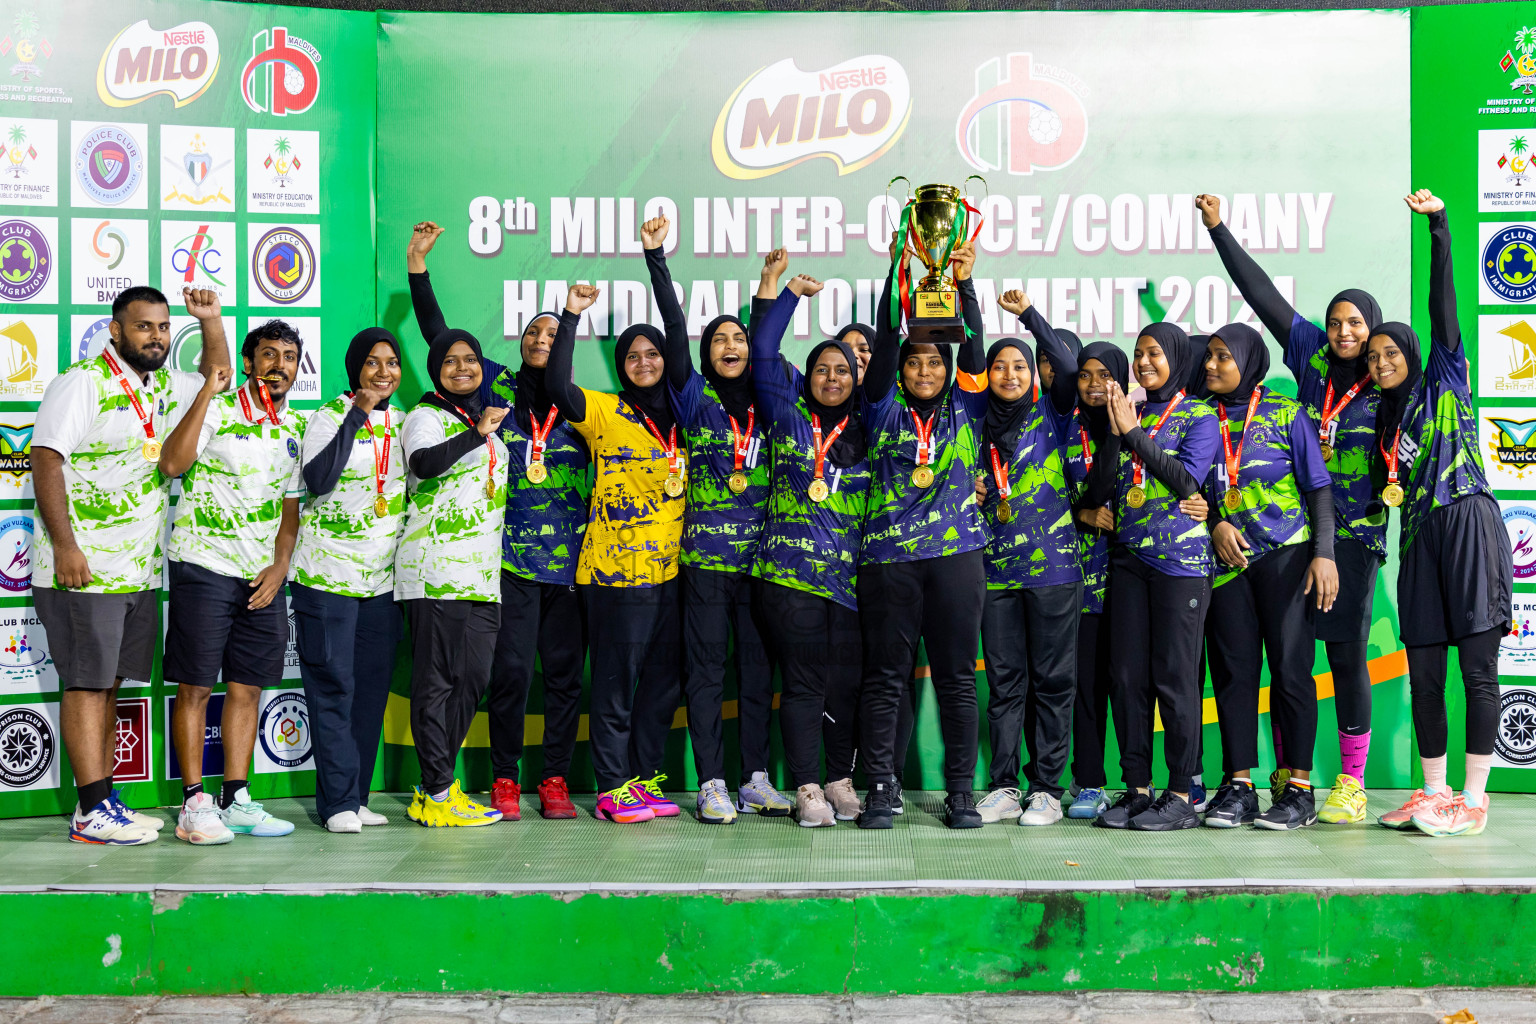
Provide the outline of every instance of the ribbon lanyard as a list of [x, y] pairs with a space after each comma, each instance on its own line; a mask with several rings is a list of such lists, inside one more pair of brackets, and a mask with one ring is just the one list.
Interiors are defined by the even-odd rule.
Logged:
[[389, 456], [392, 439], [390, 432], [390, 412], [386, 407], [383, 428], [383, 448], [380, 452], [371, 419], [371, 411], [365, 422], [374, 454], [376, 491], [375, 512], [381, 518], [384, 513], [378, 510], [385, 506], [384, 487], [389, 465]]
[[552, 405], [541, 428], [535, 416], [530, 415], [531, 441], [530, 464], [542, 464], [548, 438], [558, 416], [558, 409]]
[[919, 466], [928, 465], [933, 459], [931, 437], [933, 426], [937, 413], [931, 414], [926, 425], [921, 421], [915, 411], [908, 410], [912, 417], [917, 435], [917, 448], [916, 459]]
[[649, 416], [642, 410], [641, 414], [644, 419], [650, 432], [656, 440], [668, 461], [670, 476], [680, 478], [681, 474], [677, 444], [677, 427], [675, 422], [670, 431], [669, 438], [664, 440], [659, 430]]
[[[496, 454], [493, 434], [486, 434], [485, 439], [489, 458], [488, 477], [486, 489], [488, 496], [495, 498], [496, 482], [495, 472], [498, 460]], [[471, 429], [477, 429], [476, 422], [465, 410], [443, 397], [440, 392], [434, 392], [435, 395], [452, 406], [466, 422]]]
[[1088, 430], [1079, 424], [1080, 439], [1083, 454], [1084, 468], [1085, 474], [1091, 472], [1094, 459], [1094, 455], [1091, 448], [1091, 439]]
[[[257, 378], [258, 394], [266, 411], [273, 425], [281, 425], [269, 392], [263, 383]], [[256, 418], [247, 394], [248, 388], [242, 387], [238, 392], [244, 416], [253, 424], [258, 424], [262, 421]]]
[[150, 445], [155, 445], [158, 456], [158, 447], [155, 443], [155, 431], [153, 421], [153, 411], [146, 412], [134, 388], [128, 381], [126, 375], [109, 350], [103, 350], [102, 357], [110, 372], [116, 377], [117, 383], [130, 400], [133, 410], [138, 417], [146, 437], [146, 451]]
[[749, 450], [755, 422], [755, 405], [749, 405], [746, 430], [742, 432], [735, 418], [727, 414], [732, 433], [734, 462], [733, 467], [734, 471], [739, 472], [743, 470], [745, 459]]
[[1008, 479], [1006, 464], [1000, 459], [996, 444], [989, 444], [989, 454], [995, 480], [997, 484], [1001, 499], [1005, 502], [1011, 497], [1011, 486]]
[[1323, 441], [1331, 445], [1331, 440], [1329, 432], [1332, 421], [1337, 417], [1370, 379], [1368, 375], [1356, 382], [1340, 400], [1337, 405], [1333, 405], [1334, 387], [1332, 379], [1328, 381], [1324, 399], [1320, 429]]
[[1380, 448], [1388, 470], [1388, 482], [1382, 493], [1384, 503], [1390, 507], [1398, 507], [1404, 502], [1405, 493], [1399, 482], [1399, 447], [1401, 435], [1400, 424], [1395, 433], [1390, 453], [1384, 448]]
[[[1153, 440], [1167, 420], [1185, 397], [1185, 392], [1181, 389], [1173, 398], [1165, 409], [1148, 435], [1148, 440]], [[1142, 463], [1139, 456], [1133, 452], [1132, 456], [1133, 476], [1132, 483], [1133, 487], [1140, 487], [1142, 480]]]
[[1229, 425], [1225, 405], [1218, 401], [1217, 410], [1227, 472], [1227, 483], [1229, 490], [1237, 488], [1239, 471], [1243, 448], [1247, 438], [1250, 426], [1261, 397], [1262, 388], [1256, 387], [1252, 393], [1246, 413], [1243, 429], [1243, 437], [1238, 441], [1235, 453], [1231, 443]]
[[818, 481], [822, 480], [824, 473], [824, 460], [830, 449], [844, 429], [848, 421], [848, 417], [844, 417], [832, 431], [823, 444], [823, 433], [818, 415], [813, 413], [811, 416], [813, 435], [814, 457], [815, 455], [813, 478]]

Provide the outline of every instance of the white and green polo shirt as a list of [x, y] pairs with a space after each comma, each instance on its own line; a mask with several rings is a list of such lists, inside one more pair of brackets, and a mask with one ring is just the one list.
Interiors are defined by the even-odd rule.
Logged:
[[[309, 495], [304, 504], [290, 579], [303, 585], [339, 595], [366, 598], [393, 591], [396, 546], [403, 521], [406, 487], [404, 456], [400, 449], [402, 413], [394, 408], [372, 410], [365, 425], [351, 440], [348, 461], [334, 489], [327, 494]], [[343, 395], [308, 413], [300, 461], [307, 463], [332, 441], [352, 403], [351, 398]], [[384, 516], [375, 515], [376, 483], [375, 479], [376, 455], [382, 455], [386, 436], [389, 440], [388, 462], [383, 474]]]
[[303, 413], [278, 405], [278, 423], [274, 424], [259, 398], [248, 385], [239, 390], [215, 396], [210, 401], [197, 442], [197, 459], [183, 476], [182, 495], [176, 508], [168, 553], [170, 560], [192, 563], [224, 576], [250, 580], [272, 563], [284, 498], [304, 495], [301, 456]]
[[[500, 602], [501, 536], [505, 512], [508, 450], [495, 431], [470, 453], [456, 461], [443, 475], [423, 480], [411, 472], [404, 530], [396, 558], [394, 592], [397, 600], [426, 599]], [[472, 428], [461, 419], [435, 406], [423, 404], [414, 408], [405, 421], [403, 439], [407, 462], [413, 453], [436, 446]]]
[[[168, 481], [158, 470], [158, 456], [146, 459], [144, 424], [118, 380], [126, 380], [138, 398], [141, 410], [152, 418], [156, 441], [162, 444], [203, 385], [202, 375], [162, 368], [144, 376], [123, 363], [110, 342], [106, 348], [125, 373], [120, 379], [101, 356], [77, 362], [48, 385], [37, 413], [32, 446], [54, 450], [64, 457], [63, 469], [74, 538], [87, 560], [93, 579], [80, 593], [128, 593], [160, 587], [162, 559], [160, 542], [168, 506]], [[39, 515], [36, 527], [33, 586], [54, 587], [54, 555], [52, 543]]]

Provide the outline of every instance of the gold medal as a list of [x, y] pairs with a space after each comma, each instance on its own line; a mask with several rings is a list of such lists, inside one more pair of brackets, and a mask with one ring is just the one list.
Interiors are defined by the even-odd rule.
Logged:
[[376, 518], [384, 518], [388, 513], [388, 500], [380, 494], [375, 500], [373, 507]]
[[160, 442], [152, 440], [148, 440], [142, 445], [141, 452], [143, 458], [149, 462], [156, 462], [160, 455], [162, 447]]
[[829, 488], [825, 481], [821, 479], [814, 479], [808, 487], [808, 495], [812, 501], [819, 503], [825, 501], [829, 495]]
[[1139, 486], [1133, 486], [1128, 491], [1126, 497], [1126, 503], [1129, 508], [1136, 509], [1142, 507], [1146, 500], [1146, 494], [1143, 488]]
[[526, 477], [531, 483], [538, 484], [542, 483], [547, 479], [548, 473], [546, 466], [541, 462], [533, 462], [528, 465], [525, 472]]
[[1004, 497], [999, 503], [996, 514], [999, 522], [1007, 524], [1013, 520], [1013, 512], [1010, 501]]
[[1390, 483], [1382, 490], [1382, 498], [1385, 504], [1390, 507], [1397, 507], [1403, 504], [1405, 493], [1403, 489], [1400, 485], [1395, 483]]
[[1327, 462], [1332, 460], [1334, 453], [1333, 447], [1327, 441], [1320, 444], [1322, 459]]
[[918, 465], [911, 474], [911, 481], [916, 487], [925, 489], [931, 486], [934, 481], [934, 473], [931, 467], [927, 465]]
[[494, 501], [496, 497], [496, 485], [494, 480], [488, 480], [485, 488], [488, 498]]
[[728, 479], [728, 485], [731, 491], [736, 494], [742, 494], [746, 489], [748, 485], [748, 479], [747, 474], [741, 471], [734, 471]]
[[1229, 511], [1236, 511], [1242, 506], [1242, 492], [1238, 489], [1233, 487], [1226, 490], [1224, 497], [1224, 504]]
[[682, 477], [677, 475], [669, 475], [664, 482], [664, 490], [667, 495], [671, 497], [676, 497], [682, 495], [684, 490], [684, 483]]

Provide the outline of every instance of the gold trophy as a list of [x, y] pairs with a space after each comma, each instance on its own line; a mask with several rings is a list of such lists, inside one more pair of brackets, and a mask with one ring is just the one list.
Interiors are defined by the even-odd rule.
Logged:
[[[892, 293], [898, 292], [907, 316], [908, 340], [913, 343], [958, 344], [966, 339], [956, 283], [948, 271], [952, 250], [966, 240], [969, 214], [975, 211], [960, 187], [941, 184], [919, 186], [908, 198], [898, 230], [899, 240], [927, 268], [927, 274], [913, 287], [907, 278], [904, 261], [898, 268], [898, 279]], [[890, 183], [900, 180], [911, 184], [905, 177], [896, 177]]]

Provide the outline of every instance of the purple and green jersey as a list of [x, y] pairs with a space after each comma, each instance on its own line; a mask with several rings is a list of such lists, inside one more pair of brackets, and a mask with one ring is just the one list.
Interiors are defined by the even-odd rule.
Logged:
[[[1104, 610], [1104, 599], [1107, 588], [1109, 561], [1109, 535], [1074, 522], [1084, 587], [1084, 605], [1082, 611], [1086, 614], [1102, 614]], [[1085, 490], [1089, 467], [1086, 456], [1092, 456], [1097, 446], [1087, 434], [1087, 425], [1075, 411], [1067, 430], [1064, 449], [1064, 467], [1072, 502], [1080, 500]]]
[[[1116, 517], [1116, 544], [1127, 548], [1150, 567], [1166, 575], [1187, 577], [1210, 576], [1214, 568], [1208, 528], [1179, 509], [1179, 497], [1143, 465], [1140, 485], [1146, 496], [1140, 508], [1131, 508], [1125, 501], [1133, 485], [1133, 459], [1128, 444], [1120, 453], [1113, 509]], [[1196, 481], [1204, 481], [1220, 451], [1220, 439], [1215, 412], [1207, 403], [1185, 396], [1153, 438], [1155, 445], [1176, 459]], [[1140, 427], [1150, 435], [1169, 403], [1143, 403], [1138, 411]]]
[[[684, 387], [671, 389], [672, 404], [686, 441], [689, 457], [688, 486], [680, 564], [698, 568], [732, 572], [746, 572], [752, 564], [765, 521], [772, 475], [767, 439], [768, 427], [759, 409], [747, 443], [742, 471], [747, 477], [747, 489], [736, 495], [727, 484], [735, 469], [735, 443], [730, 417], [707, 379], [695, 370]], [[745, 434], [749, 424], [743, 420], [736, 425]]]
[[990, 493], [981, 510], [990, 536], [985, 551], [988, 590], [1002, 590], [1041, 587], [1079, 582], [1084, 578], [1066, 477], [1063, 442], [1073, 414], [1057, 414], [1049, 394], [1041, 394], [1029, 414], [1015, 452], [1007, 464], [1012, 519], [1005, 524], [998, 519], [1000, 492], [992, 465], [991, 444], [983, 439], [980, 460]]

